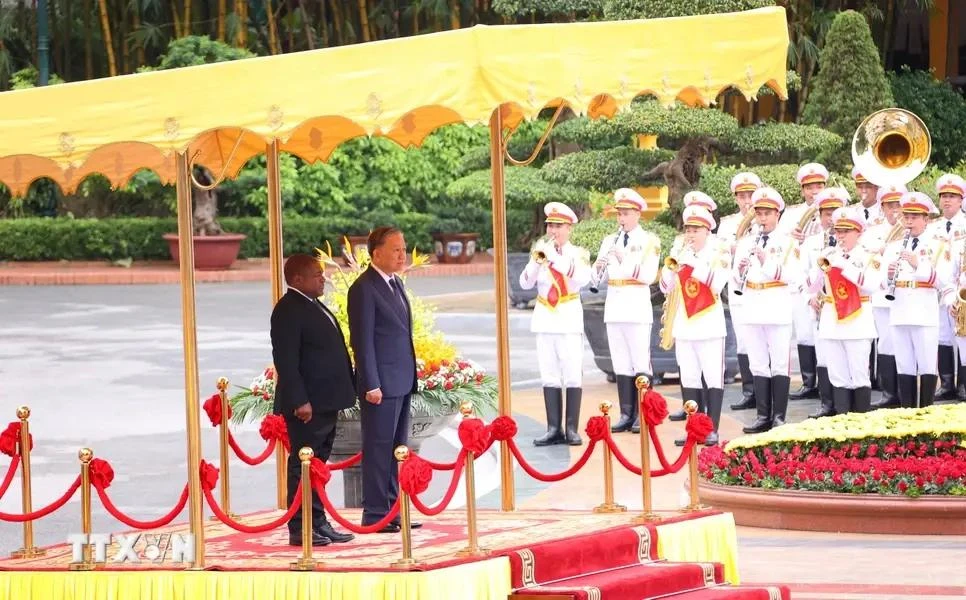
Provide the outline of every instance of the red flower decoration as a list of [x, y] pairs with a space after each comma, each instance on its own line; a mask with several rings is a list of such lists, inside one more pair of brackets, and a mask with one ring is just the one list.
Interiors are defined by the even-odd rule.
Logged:
[[641, 413], [646, 424], [650, 427], [655, 427], [663, 423], [669, 414], [666, 399], [660, 394], [652, 390], [648, 390], [644, 395], [641, 404]]
[[201, 460], [199, 472], [201, 485], [204, 490], [213, 490], [217, 484], [219, 473], [219, 469], [206, 461]]
[[114, 477], [114, 472], [108, 461], [98, 458], [93, 458], [89, 465], [89, 472], [91, 484], [96, 488], [101, 489], [107, 489], [111, 484]]
[[704, 443], [710, 433], [714, 430], [714, 426], [710, 417], [703, 413], [694, 413], [688, 418], [686, 426], [687, 437], [694, 439], [697, 444]]
[[417, 495], [422, 493], [427, 490], [432, 477], [432, 469], [428, 463], [416, 454], [410, 454], [408, 458], [402, 463], [399, 474], [399, 484], [402, 490], [411, 496]]
[[[220, 394], [215, 393], [203, 403], [203, 407], [213, 427], [219, 426], [222, 422], [221, 399]], [[228, 406], [228, 418], [231, 418], [232, 412], [230, 404]]]
[[284, 418], [279, 415], [270, 414], [265, 416], [260, 426], [259, 431], [261, 438], [266, 441], [276, 440], [282, 444], [286, 451], [291, 451], [290, 443]]
[[458, 435], [464, 449], [471, 452], [476, 456], [482, 454], [489, 445], [491, 430], [485, 426], [482, 420], [478, 418], [470, 418], [461, 420], [458, 429]]
[[325, 487], [331, 478], [331, 472], [328, 465], [320, 459], [316, 457], [313, 457], [310, 463], [310, 471], [311, 483], [313, 487], [320, 484]]
[[[18, 451], [18, 446], [20, 438], [20, 429], [21, 425], [19, 421], [14, 421], [9, 423], [5, 430], [0, 433], [0, 452], [9, 456], [14, 456]], [[30, 450], [33, 450], [33, 437], [31, 433], [29, 437]]]
[[514, 438], [518, 431], [518, 427], [513, 418], [505, 415], [496, 417], [489, 426], [492, 439], [499, 441], [504, 441]]
[[585, 430], [590, 440], [603, 440], [610, 431], [608, 420], [604, 417], [600, 415], [589, 418]]

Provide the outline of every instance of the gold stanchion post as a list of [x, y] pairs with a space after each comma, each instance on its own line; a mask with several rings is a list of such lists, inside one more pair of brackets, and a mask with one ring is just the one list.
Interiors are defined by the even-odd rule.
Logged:
[[[89, 537], [92, 533], [91, 510], [91, 496], [90, 463], [93, 458], [93, 452], [88, 448], [82, 448], [78, 454], [81, 465], [81, 525], [82, 533]], [[83, 546], [83, 558], [81, 562], [72, 562], [69, 566], [70, 571], [94, 570], [95, 566], [92, 556], [92, 546], [89, 542]]]
[[[410, 500], [408, 495], [401, 487], [399, 491], [400, 503], [400, 512], [402, 547], [402, 557], [398, 560], [392, 563], [391, 567], [405, 569], [417, 564], [412, 555], [412, 541], [410, 507]], [[409, 450], [407, 446], [402, 445], [395, 448], [394, 455], [399, 464], [400, 469], [403, 462], [409, 458]]]
[[[29, 417], [31, 412], [28, 406], [19, 406], [15, 414], [20, 421], [20, 428], [18, 448], [21, 464], [22, 498], [22, 509], [24, 514], [32, 512], [32, 502], [30, 448]], [[24, 543], [23, 547], [11, 553], [12, 558], [31, 558], [45, 555], [45, 550], [38, 548], [34, 546], [32, 521], [24, 521], [23, 526], [23, 535]]]
[[[283, 295], [283, 254], [282, 219], [279, 158], [280, 154], [278, 139], [273, 139], [266, 145], [267, 216], [272, 305], [274, 306]], [[287, 509], [287, 472], [288, 454], [282, 445], [278, 444], [275, 451], [276, 471], [277, 509]]]
[[[472, 452], [467, 452], [465, 466], [466, 505], [468, 536], [468, 546], [455, 554], [459, 557], [471, 557], [487, 556], [492, 552], [488, 549], [480, 548], [478, 542], [477, 519], [475, 500], [474, 456]], [[472, 405], [465, 401], [460, 408], [463, 418], [467, 419], [472, 417]]]
[[312, 503], [314, 492], [311, 482], [311, 461], [314, 455], [313, 450], [308, 447], [303, 447], [298, 454], [301, 464], [301, 521], [302, 555], [297, 561], [290, 563], [290, 570], [297, 571], [308, 571], [315, 570], [317, 563], [313, 557], [312, 548], [313, 529], [312, 522]]
[[[649, 429], [642, 414], [640, 418], [641, 424], [639, 435], [640, 439], [641, 463], [642, 475], [641, 473], [643, 505], [642, 513], [633, 519], [635, 523], [648, 523], [660, 520], [660, 516], [652, 511], [652, 492], [650, 468], [650, 446]], [[650, 388], [651, 384], [649, 378], [645, 376], [639, 376], [636, 380], [638, 410], [640, 414], [644, 395]]]
[[[612, 452], [609, 446], [605, 442], [604, 447], [603, 465], [604, 473], [604, 502], [594, 508], [594, 513], [613, 513], [626, 511], [626, 506], [614, 503], [614, 490], [613, 475]], [[609, 412], [612, 406], [611, 402], [605, 400], [599, 404], [599, 408], [603, 416], [605, 417], [608, 430], [610, 429], [610, 421]]]
[[[698, 444], [694, 444], [691, 448], [688, 461], [689, 465], [689, 490], [690, 500], [688, 505], [682, 512], [695, 512], [708, 508], [700, 503], [698, 488], [698, 463], [697, 459], [698, 449]], [[697, 402], [690, 400], [684, 404], [684, 409], [687, 414], [688, 421], [697, 413], [698, 407]]]
[[[222, 420], [219, 426], [220, 448], [220, 468], [221, 474], [219, 482], [220, 486], [221, 504], [222, 510], [228, 515], [234, 518], [236, 515], [230, 511], [229, 470], [229, 443], [228, 436], [229, 432], [228, 425], [229, 403], [227, 390], [229, 385], [229, 379], [220, 376], [216, 384], [220, 399]], [[212, 516], [210, 520], [218, 520], [218, 516]]]

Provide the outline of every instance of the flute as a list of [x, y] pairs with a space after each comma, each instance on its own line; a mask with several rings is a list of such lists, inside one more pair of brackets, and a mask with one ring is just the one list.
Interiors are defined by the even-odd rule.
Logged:
[[[589, 290], [595, 294], [599, 292], [599, 285], [604, 272], [606, 269], [606, 265], [600, 268], [595, 268], [592, 274]], [[623, 228], [619, 226], [613, 241], [608, 249], [608, 252], [603, 255], [606, 256], [610, 254], [616, 246]]]

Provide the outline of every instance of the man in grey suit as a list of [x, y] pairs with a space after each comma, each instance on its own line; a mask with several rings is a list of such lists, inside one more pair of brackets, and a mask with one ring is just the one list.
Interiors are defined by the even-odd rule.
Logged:
[[[410, 426], [410, 397], [416, 390], [416, 363], [412, 334], [412, 314], [402, 281], [397, 274], [405, 269], [407, 262], [406, 244], [402, 231], [393, 227], [380, 227], [370, 233], [367, 244], [372, 263], [350, 287], [347, 298], [351, 345], [355, 359], [357, 392], [360, 398], [362, 441], [363, 506], [362, 525], [368, 525], [381, 521], [389, 512], [398, 497], [398, 468], [393, 455], [395, 447], [407, 443]], [[397, 533], [401, 528], [398, 517], [380, 532]], [[421, 525], [412, 522], [413, 529]]]

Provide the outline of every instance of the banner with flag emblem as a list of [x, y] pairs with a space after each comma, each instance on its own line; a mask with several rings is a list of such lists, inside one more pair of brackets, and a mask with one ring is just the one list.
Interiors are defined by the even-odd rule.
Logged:
[[829, 288], [838, 320], [842, 321], [858, 313], [862, 306], [860, 290], [858, 286], [843, 276], [841, 268], [837, 267], [832, 267], [827, 273]]
[[691, 318], [713, 306], [715, 302], [715, 295], [709, 286], [692, 277], [693, 266], [689, 265], [682, 265], [677, 273], [678, 279], [678, 283], [681, 289], [682, 304], [688, 317]]
[[549, 272], [553, 280], [551, 287], [547, 294], [547, 304], [551, 307], [556, 307], [561, 298], [568, 296], [568, 291], [567, 280], [564, 274], [555, 269], [553, 266], [548, 265]]

